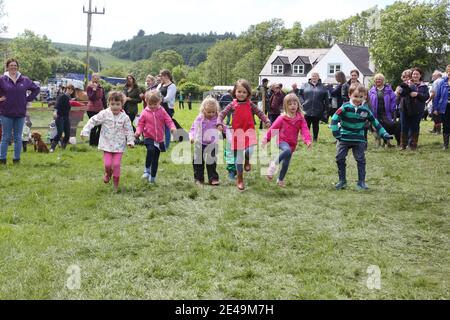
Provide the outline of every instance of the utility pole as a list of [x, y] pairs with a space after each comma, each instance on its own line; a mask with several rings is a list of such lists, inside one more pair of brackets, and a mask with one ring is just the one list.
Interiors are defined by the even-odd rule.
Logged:
[[86, 60], [85, 81], [85, 86], [87, 87], [89, 79], [90, 59], [90, 46], [92, 38], [91, 32], [92, 22], [92, 15], [95, 14], [101, 15], [105, 14], [105, 9], [104, 7], [102, 11], [98, 11], [97, 7], [95, 7], [95, 10], [92, 10], [92, 0], [89, 0], [89, 7], [87, 11], [83, 5], [83, 13], [87, 14], [88, 16], [87, 29], [87, 45]]

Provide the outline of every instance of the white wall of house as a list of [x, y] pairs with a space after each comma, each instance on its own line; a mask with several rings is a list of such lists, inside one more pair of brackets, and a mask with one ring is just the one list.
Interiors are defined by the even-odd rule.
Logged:
[[[335, 76], [329, 73], [329, 66], [331, 65], [340, 64], [342, 70], [348, 78], [350, 75], [350, 71], [358, 68], [354, 64], [339, 47], [338, 45], [334, 45], [330, 50], [326, 56], [309, 72], [308, 77], [310, 79], [312, 72], [318, 72], [320, 75], [323, 81], [328, 78]], [[359, 81], [364, 84], [364, 77], [361, 73]]]
[[302, 84], [307, 83], [309, 78], [305, 77], [284, 76], [260, 76], [259, 83], [262, 83], [262, 79], [267, 78], [269, 81], [269, 86], [274, 83], [281, 84], [279, 83], [283, 84], [283, 89], [290, 90], [292, 89], [292, 85], [295, 83], [300, 87]]

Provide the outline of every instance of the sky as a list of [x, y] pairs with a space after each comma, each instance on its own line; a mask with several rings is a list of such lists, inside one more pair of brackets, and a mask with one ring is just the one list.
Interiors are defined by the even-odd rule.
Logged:
[[[350, 0], [346, 1], [326, 0], [277, 0], [273, 1], [265, 0], [168, 0], [164, 1], [134, 0], [92, 0], [93, 6], [97, 6], [100, 11], [105, 6], [106, 15], [93, 15], [92, 45], [109, 48], [116, 41], [131, 39], [141, 29], [150, 34], [162, 32], [171, 33], [207, 33], [211, 31], [221, 34], [227, 32], [232, 32], [238, 35], [252, 25], [275, 18], [283, 19], [286, 27], [290, 28], [295, 21], [300, 21], [304, 28], [319, 21], [327, 19], [343, 19], [377, 5], [380, 9], [395, 2], [395, 0]], [[88, 6], [88, 0], [41, 0], [37, 1], [23, 0], [4, 0], [6, 16], [0, 21], [8, 26], [8, 32], [1, 37], [13, 38], [27, 29], [31, 30], [40, 35], [45, 35], [54, 42], [59, 42], [86, 45], [87, 15], [83, 13], [83, 5]]]

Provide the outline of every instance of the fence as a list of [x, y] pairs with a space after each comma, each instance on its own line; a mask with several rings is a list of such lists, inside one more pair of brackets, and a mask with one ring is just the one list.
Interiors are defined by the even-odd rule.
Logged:
[[[53, 114], [55, 111], [54, 107], [51, 106], [51, 102], [49, 107], [36, 107], [28, 108], [27, 110], [30, 115], [33, 125], [32, 130], [45, 130], [49, 129], [49, 124], [53, 118]], [[70, 133], [71, 137], [77, 137], [77, 129], [82, 128], [79, 124], [83, 122], [84, 116], [87, 110], [87, 103], [79, 102], [84, 105], [81, 107], [72, 107], [70, 113], [69, 118], [70, 116], [71, 129]], [[47, 119], [47, 123], [45, 127], [40, 124], [45, 120], [43, 119]], [[34, 120], [37, 119], [38, 125], [36, 126], [33, 124], [37, 121]], [[50, 116], [43, 115], [47, 113]]]

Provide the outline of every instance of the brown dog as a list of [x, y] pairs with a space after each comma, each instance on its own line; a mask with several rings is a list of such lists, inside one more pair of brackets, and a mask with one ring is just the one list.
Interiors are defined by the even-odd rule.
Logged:
[[49, 150], [46, 144], [43, 142], [41, 134], [37, 132], [33, 132], [31, 138], [32, 136], [32, 142], [34, 146], [34, 150], [40, 153], [49, 153]]

